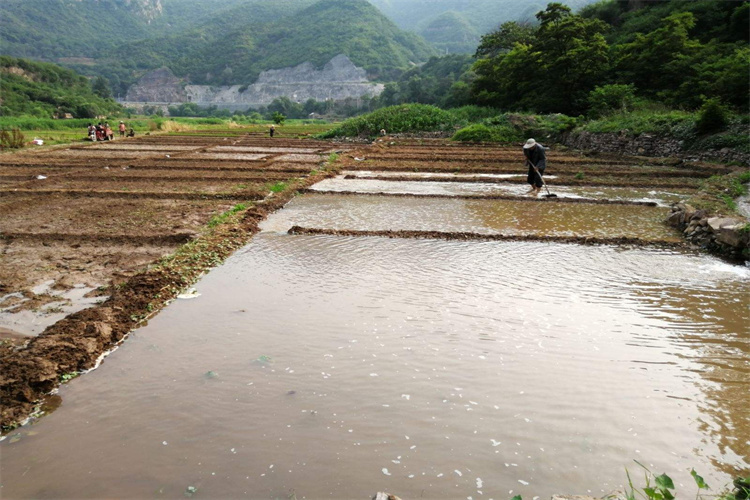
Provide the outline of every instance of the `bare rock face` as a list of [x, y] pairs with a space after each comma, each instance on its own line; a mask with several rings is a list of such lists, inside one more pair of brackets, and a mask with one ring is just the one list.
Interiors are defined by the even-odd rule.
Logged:
[[297, 102], [304, 102], [311, 98], [317, 101], [340, 100], [349, 98], [374, 97], [380, 94], [385, 87], [381, 84], [375, 84], [368, 81], [365, 70], [354, 65], [346, 55], [341, 54], [335, 57], [320, 70], [316, 69], [309, 61], [294, 67], [270, 70], [261, 73], [256, 83], [248, 86], [235, 85], [229, 86], [188, 85], [183, 88], [180, 81], [166, 67], [147, 74], [135, 85], [129, 89], [126, 98], [127, 102], [174, 103], [193, 102], [203, 107], [214, 106], [224, 109], [241, 110], [268, 105], [276, 98], [285, 97]]
[[118, 0], [134, 13], [145, 20], [150, 23], [152, 21], [163, 13], [163, 7], [160, 0]]
[[145, 75], [134, 85], [129, 88], [126, 97], [126, 101], [131, 102], [155, 102], [178, 103], [187, 101], [186, 94], [179, 79], [167, 68], [161, 68], [150, 72]]

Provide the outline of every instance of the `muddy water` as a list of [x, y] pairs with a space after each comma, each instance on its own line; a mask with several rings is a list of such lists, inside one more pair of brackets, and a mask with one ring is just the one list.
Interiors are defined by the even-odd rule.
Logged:
[[308, 227], [360, 230], [397, 230], [460, 231], [482, 233], [529, 234], [564, 236], [597, 236], [601, 237], [632, 236], [646, 239], [680, 241], [679, 233], [664, 224], [668, 209], [657, 207], [580, 204], [518, 202], [499, 200], [474, 200], [382, 197], [374, 195], [337, 195], [311, 194], [296, 199], [277, 215], [263, 225], [269, 230], [283, 232], [295, 224]]
[[545, 497], [556, 492], [605, 494], [625, 483], [624, 468], [637, 459], [673, 477], [691, 492], [689, 470], [693, 466], [716, 488], [726, 484], [731, 473], [750, 467], [750, 370], [746, 361], [750, 355], [750, 270], [707, 257], [659, 251], [535, 243], [457, 242], [264, 234], [198, 283], [198, 298], [176, 301], [137, 333], [97, 370], [62, 387], [62, 404], [55, 413], [0, 444], [3, 498], [182, 497], [188, 487], [197, 488], [196, 498], [367, 498], [386, 490], [406, 498], [507, 498], [515, 494]]
[[[509, 183], [487, 183], [408, 181], [391, 182], [380, 180], [356, 179], [346, 179], [342, 177], [329, 179], [316, 185], [315, 189], [323, 191], [357, 192], [366, 193], [393, 193], [457, 195], [525, 195], [529, 188], [527, 184]], [[649, 189], [637, 188], [605, 187], [553, 185], [548, 186], [551, 191], [560, 197], [573, 198], [585, 198], [653, 202], [663, 206], [668, 206], [686, 197], [690, 191], [682, 190]], [[520, 176], [498, 174], [480, 175], [476, 178], [491, 178], [496, 179], [511, 178]], [[450, 177], [430, 174], [427, 176], [419, 176], [423, 178], [438, 177]], [[555, 176], [547, 176], [548, 181]]]

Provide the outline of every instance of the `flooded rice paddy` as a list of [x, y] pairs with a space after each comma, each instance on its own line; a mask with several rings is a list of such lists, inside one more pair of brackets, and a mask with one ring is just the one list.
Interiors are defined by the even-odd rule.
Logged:
[[[498, 192], [517, 195], [523, 184], [388, 181], [336, 178], [318, 184], [314, 189], [341, 193], [309, 193], [298, 197], [263, 223], [263, 231], [222, 265], [132, 335], [101, 367], [61, 387], [46, 407], [53, 414], [11, 432], [0, 445], [0, 497], [9, 498], [369, 498], [383, 490], [405, 498], [544, 498], [556, 493], [605, 495], [626, 485], [625, 467], [637, 471], [634, 459], [674, 478], [680, 495], [696, 491], [689, 473], [694, 467], [717, 492], [750, 464], [750, 269], [693, 251], [515, 241], [471, 241], [286, 234], [291, 226], [362, 231], [415, 230], [507, 235], [636, 237], [657, 241], [680, 241], [680, 235], [663, 224], [670, 203], [684, 192], [669, 189], [567, 186], [560, 180], [553, 189], [562, 196], [656, 201], [657, 206], [574, 204], [452, 198], [388, 197], [376, 193], [473, 195]], [[231, 155], [250, 153], [255, 146], [221, 149]]]
[[577, 204], [518, 202], [503, 200], [479, 200], [415, 198], [407, 197], [392, 198], [374, 195], [355, 196], [323, 194], [309, 194], [292, 202], [275, 217], [268, 220], [264, 227], [279, 231], [285, 231], [295, 224], [307, 227], [359, 230], [415, 230], [430, 231], [517, 234], [535, 234], [549, 236], [628, 236], [667, 241], [679, 241], [679, 234], [662, 223], [669, 211], [665, 208], [619, 205], [602, 207], [594, 204]]
[[198, 284], [199, 298], [175, 302], [136, 334], [96, 371], [62, 388], [63, 405], [54, 415], [19, 433], [20, 441], [2, 443], [4, 497], [179, 497], [191, 485], [205, 498], [277, 498], [295, 492], [298, 498], [367, 498], [380, 489], [398, 493], [404, 498], [505, 498], [513, 494], [544, 497], [557, 492], [604, 494], [623, 485], [625, 468], [636, 458], [688, 485], [687, 469], [694, 466], [714, 485], [726, 484], [730, 473], [747, 466], [749, 457], [748, 382], [750, 271], [707, 257], [660, 251], [532, 243], [479, 243], [299, 236], [265, 233]]

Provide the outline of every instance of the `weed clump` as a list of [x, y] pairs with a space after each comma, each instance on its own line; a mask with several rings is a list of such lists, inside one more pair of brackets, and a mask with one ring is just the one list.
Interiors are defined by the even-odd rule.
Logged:
[[14, 128], [9, 131], [4, 129], [0, 131], [0, 149], [19, 149], [24, 147], [25, 141], [25, 136], [18, 128]]
[[706, 134], [718, 132], [725, 129], [729, 123], [729, 118], [727, 109], [722, 105], [718, 99], [707, 99], [699, 111], [696, 123], [696, 129], [701, 134]]

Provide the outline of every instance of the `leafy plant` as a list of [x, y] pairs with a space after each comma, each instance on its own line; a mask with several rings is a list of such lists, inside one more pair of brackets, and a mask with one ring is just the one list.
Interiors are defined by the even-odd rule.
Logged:
[[0, 149], [16, 149], [23, 148], [25, 143], [25, 136], [19, 129], [15, 128], [9, 131], [4, 129], [0, 130]]
[[729, 122], [728, 111], [721, 103], [719, 99], [707, 99], [700, 109], [696, 123], [696, 127], [699, 133], [704, 134], [718, 132], [726, 128]]
[[278, 125], [282, 124], [286, 120], [286, 116], [283, 114], [279, 112], [274, 112], [272, 115], [272, 119], [274, 123]]

